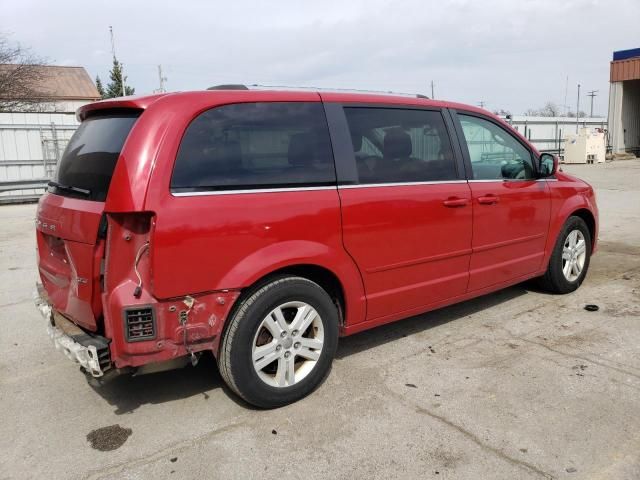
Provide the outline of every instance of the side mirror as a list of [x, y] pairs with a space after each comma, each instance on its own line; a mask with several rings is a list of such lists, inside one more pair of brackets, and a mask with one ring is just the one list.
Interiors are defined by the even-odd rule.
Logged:
[[555, 175], [558, 170], [558, 157], [549, 153], [542, 153], [539, 158], [538, 166], [539, 176], [541, 178], [546, 178]]

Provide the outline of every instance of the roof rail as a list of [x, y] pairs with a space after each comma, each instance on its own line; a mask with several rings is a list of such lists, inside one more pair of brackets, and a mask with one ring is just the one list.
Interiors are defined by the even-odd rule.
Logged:
[[220, 84], [222, 85], [218, 85], [212, 86], [207, 88], [207, 90], [249, 90], [249, 89], [246, 85], [240, 84]]
[[356, 93], [381, 95], [402, 96], [426, 99], [430, 98], [425, 95], [400, 92], [345, 88], [327, 88], [308, 86], [267, 85], [261, 84], [253, 84], [249, 85], [237, 84], [223, 84], [207, 88], [207, 90], [285, 90], [308, 91], [331, 93]]

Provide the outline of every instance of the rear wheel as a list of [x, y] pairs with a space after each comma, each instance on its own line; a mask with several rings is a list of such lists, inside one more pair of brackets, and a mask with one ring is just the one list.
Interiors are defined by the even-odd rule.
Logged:
[[566, 222], [558, 237], [545, 274], [540, 280], [541, 286], [550, 292], [563, 294], [575, 291], [582, 283], [587, 273], [589, 267], [592, 244], [589, 230], [584, 220], [579, 217], [571, 216]]
[[249, 403], [262, 408], [273, 408], [293, 402], [309, 394], [323, 381], [330, 369], [337, 345], [338, 331], [338, 312], [329, 295], [316, 283], [302, 277], [282, 277], [273, 280], [248, 294], [235, 310], [224, 335], [218, 361], [221, 375], [232, 390]]

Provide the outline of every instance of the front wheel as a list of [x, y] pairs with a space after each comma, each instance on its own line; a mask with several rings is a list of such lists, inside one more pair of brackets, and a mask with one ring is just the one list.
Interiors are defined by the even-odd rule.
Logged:
[[338, 331], [338, 312], [329, 295], [316, 283], [302, 277], [281, 277], [261, 286], [243, 298], [230, 319], [222, 341], [218, 362], [222, 377], [232, 390], [249, 403], [262, 408], [274, 408], [291, 403], [309, 394], [321, 383], [328, 373], [337, 347]]
[[543, 288], [553, 293], [565, 294], [576, 290], [582, 283], [587, 273], [589, 267], [592, 248], [592, 242], [589, 230], [583, 219], [573, 215], [567, 220], [560, 233], [550, 259], [546, 273], [540, 280]]

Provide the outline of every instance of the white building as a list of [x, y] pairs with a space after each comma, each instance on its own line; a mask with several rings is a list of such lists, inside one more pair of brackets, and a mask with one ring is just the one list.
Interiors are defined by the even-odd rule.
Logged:
[[95, 86], [83, 67], [46, 66], [42, 67], [45, 87], [40, 89], [46, 93], [47, 101], [37, 106], [37, 112], [0, 112], [0, 202], [32, 200], [42, 194], [47, 180], [52, 178], [56, 164], [73, 132], [77, 129], [78, 123], [75, 117], [75, 110], [83, 105], [101, 99]]

